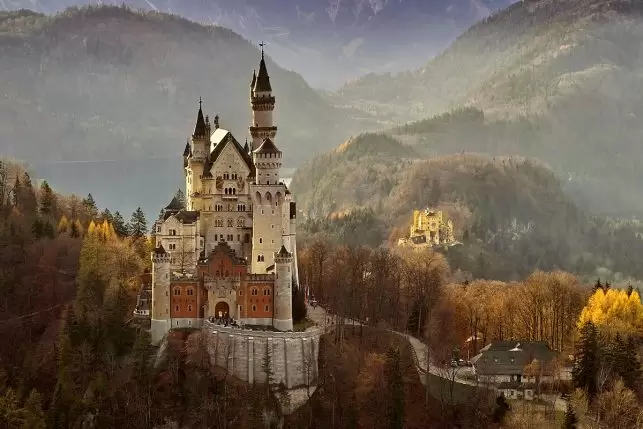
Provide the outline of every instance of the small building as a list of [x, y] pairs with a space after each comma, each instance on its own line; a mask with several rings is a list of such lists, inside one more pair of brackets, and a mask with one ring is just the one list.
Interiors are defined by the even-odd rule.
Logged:
[[427, 209], [423, 211], [419, 210], [415, 210], [413, 216], [413, 221], [410, 230], [408, 239], [400, 239], [398, 245], [407, 245], [418, 246], [427, 245], [431, 246], [440, 245], [447, 245], [455, 243], [453, 228], [453, 222], [441, 211]]
[[543, 342], [515, 341], [494, 341], [486, 346], [471, 360], [477, 380], [481, 383], [497, 385], [498, 389], [503, 391], [508, 398], [519, 397], [532, 400], [541, 383], [550, 383], [554, 381], [555, 370], [553, 363], [558, 354]]

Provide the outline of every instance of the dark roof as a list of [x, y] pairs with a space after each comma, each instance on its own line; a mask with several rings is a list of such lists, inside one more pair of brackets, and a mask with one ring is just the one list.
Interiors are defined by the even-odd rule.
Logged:
[[253, 89], [256, 92], [271, 92], [272, 90], [265, 62], [263, 51], [262, 52], [262, 57], [260, 62], [259, 71]]
[[284, 245], [282, 245], [278, 253], [278, 256], [285, 256], [283, 257], [291, 256], [290, 252], [286, 249]]
[[248, 142], [246, 137], [246, 139], [245, 144], [243, 148], [244, 152], [247, 153], [249, 152], [249, 147]]
[[186, 145], [183, 154], [184, 157], [190, 156], [191, 152], [191, 148], [189, 140], [188, 142], [187, 140]]
[[556, 356], [556, 353], [550, 349], [546, 343], [540, 342], [502, 341], [497, 341], [491, 343], [482, 349], [480, 353], [471, 360], [475, 367], [477, 373], [481, 375], [514, 375], [523, 374], [524, 368], [535, 360], [547, 364]]
[[253, 74], [250, 86], [251, 90], [252, 88], [253, 90], [256, 82], [256, 70], [257, 69], [253, 70]]
[[205, 120], [204, 118], [202, 109], [200, 104], [197, 116], [197, 119], [193, 136], [195, 138], [202, 138], [207, 137], [207, 130]]
[[210, 169], [219, 156], [226, 144], [230, 143], [234, 145], [240, 154], [250, 171], [250, 177], [255, 177], [256, 169], [250, 155], [243, 148], [229, 131], [220, 128], [215, 131], [212, 136], [214, 136], [216, 133], [223, 134], [219, 139], [219, 141], [210, 141], [216, 144], [212, 150], [208, 162], [206, 164], [207, 168], [204, 169], [204, 175], [206, 173], [211, 175]]
[[183, 209], [183, 205], [179, 199], [175, 196], [174, 196], [170, 203], [164, 208], [164, 210], [169, 211], [177, 211]]
[[243, 258], [237, 256], [235, 251], [230, 247], [228, 243], [224, 241], [219, 241], [215, 247], [211, 252], [209, 258], [201, 260], [200, 263], [205, 265], [211, 256], [217, 253], [223, 253], [229, 257], [235, 265], [247, 265], [247, 261]]
[[182, 210], [174, 216], [181, 222], [181, 223], [188, 224], [194, 223], [199, 218], [200, 214], [198, 211], [192, 211]]
[[266, 269], [266, 273], [268, 273], [274, 271], [275, 266], [274, 264], [269, 266]]
[[263, 141], [262, 143], [257, 149], [252, 152], [256, 153], [281, 153], [281, 152], [275, 145], [271, 140], [270, 138], [266, 137]]
[[162, 255], [167, 253], [163, 247], [161, 243], [159, 246], [153, 249], [153, 252], [158, 255]]

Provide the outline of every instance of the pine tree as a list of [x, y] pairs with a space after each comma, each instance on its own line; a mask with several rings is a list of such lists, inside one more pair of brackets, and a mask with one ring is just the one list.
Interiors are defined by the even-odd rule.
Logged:
[[600, 278], [598, 278], [594, 286], [593, 287], [593, 293], [594, 293], [599, 290], [605, 290], [603, 289], [603, 285], [601, 282]]
[[25, 214], [35, 214], [37, 210], [37, 202], [31, 179], [29, 174], [26, 171], [23, 176], [21, 188], [19, 205]]
[[147, 232], [147, 222], [144, 214], [141, 208], [139, 206], [132, 215], [131, 222], [130, 220], [129, 230], [131, 237], [136, 238], [140, 238], [145, 236]]
[[630, 297], [634, 290], [634, 289], [631, 283], [629, 283], [627, 289], [627, 296]]
[[181, 206], [184, 210], [186, 207], [185, 195], [184, 193], [180, 188], [175, 195], [175, 196], [180, 203], [181, 203]]
[[124, 237], [128, 236], [128, 229], [127, 225], [119, 211], [116, 211], [113, 215], [112, 224], [116, 233], [120, 237]]
[[623, 340], [618, 334], [615, 339], [613, 348], [614, 360], [614, 368], [616, 373], [623, 381], [626, 387], [634, 391], [637, 391], [642, 375], [641, 364], [637, 357], [638, 351], [637, 341], [633, 336]]
[[580, 334], [581, 336], [579, 344], [577, 348], [576, 357], [572, 373], [573, 380], [575, 387], [583, 389], [587, 392], [589, 399], [592, 401], [596, 394], [597, 386], [598, 358], [598, 334], [596, 326], [591, 322], [587, 322], [582, 326]]
[[572, 406], [568, 403], [565, 415], [565, 419], [563, 424], [562, 429], [576, 429], [577, 427], [578, 420]]
[[100, 216], [100, 220], [109, 222], [110, 223], [114, 222], [113, 221], [113, 216], [110, 211], [109, 209], [105, 208], [103, 212], [102, 212]]
[[55, 196], [52, 190], [47, 181], [43, 181], [41, 186], [41, 190], [40, 209], [39, 210], [41, 215], [45, 216], [49, 216], [53, 214], [55, 210]]
[[98, 209], [93, 197], [90, 192], [87, 197], [82, 202], [82, 204], [89, 217], [92, 219], [96, 218], [98, 213]]

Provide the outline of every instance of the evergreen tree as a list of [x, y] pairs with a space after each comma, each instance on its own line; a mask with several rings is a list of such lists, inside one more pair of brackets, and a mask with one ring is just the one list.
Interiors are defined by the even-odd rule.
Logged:
[[627, 296], [630, 297], [634, 290], [634, 289], [631, 283], [629, 285], [628, 283], [627, 292]]
[[640, 361], [637, 357], [638, 353], [638, 348], [637, 341], [633, 336], [623, 340], [618, 334], [615, 339], [613, 348], [614, 362], [614, 368], [616, 373], [623, 381], [626, 387], [636, 392], [638, 389], [642, 374]]
[[582, 326], [580, 334], [581, 336], [577, 351], [572, 374], [575, 387], [583, 389], [587, 392], [590, 401], [595, 397], [597, 388], [598, 356], [598, 333], [595, 325], [591, 322], [587, 322]]
[[186, 207], [185, 195], [184, 193], [180, 188], [175, 195], [175, 196], [180, 203], [181, 203], [181, 206], [184, 210]]
[[144, 237], [147, 232], [147, 222], [144, 214], [141, 208], [139, 206], [132, 215], [131, 222], [130, 220], [129, 230], [131, 237], [135, 238], [139, 238]]
[[47, 181], [43, 181], [41, 187], [40, 210], [40, 214], [44, 216], [50, 216], [54, 213], [55, 209], [55, 196], [52, 190]]
[[101, 213], [100, 218], [101, 221], [106, 221], [109, 223], [113, 223], [113, 216], [110, 211], [109, 209], [105, 208], [105, 210]]
[[82, 202], [82, 204], [89, 217], [92, 219], [96, 218], [98, 213], [98, 209], [93, 197], [90, 192], [87, 197]]
[[37, 210], [37, 202], [35, 193], [30, 176], [26, 171], [23, 176], [18, 205], [22, 209], [25, 214], [35, 214]]
[[123, 217], [118, 210], [112, 215], [112, 224], [116, 233], [120, 237], [124, 237], [128, 236], [128, 227]]
[[603, 290], [603, 285], [601, 282], [600, 278], [598, 278], [594, 286], [593, 287], [593, 293], [597, 292], [599, 290]]
[[390, 401], [388, 409], [389, 425], [390, 429], [402, 429], [404, 425], [405, 412], [404, 407], [404, 392], [403, 377], [400, 362], [400, 351], [398, 349], [388, 351], [388, 389], [390, 396]]
[[562, 429], [577, 429], [577, 426], [578, 420], [572, 406], [568, 403], [565, 415], [565, 419], [563, 424]]
[[493, 421], [497, 423], [502, 423], [507, 412], [511, 409], [510, 405], [506, 401], [505, 396], [501, 394], [496, 400], [496, 406], [493, 413]]
[[275, 376], [274, 371], [272, 367], [271, 354], [269, 347], [268, 342], [266, 342], [266, 351], [262, 363], [262, 370], [266, 376], [266, 383], [267, 395], [270, 396], [270, 388], [275, 382]]
[[306, 319], [307, 315], [307, 308], [305, 303], [305, 299], [304, 292], [301, 288], [297, 287], [293, 287], [292, 292], [292, 311], [293, 323], [298, 323]]

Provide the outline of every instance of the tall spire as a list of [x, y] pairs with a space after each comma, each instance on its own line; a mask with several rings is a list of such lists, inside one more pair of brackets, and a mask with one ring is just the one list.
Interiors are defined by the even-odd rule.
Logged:
[[200, 96], [199, 101], [199, 108], [193, 138], [207, 137], [207, 132], [206, 125], [202, 109], [202, 100]]
[[250, 86], [250, 87], [252, 91], [254, 87], [256, 82], [256, 69], [253, 69], [253, 74]]
[[264, 54], [264, 50], [265, 42], [260, 43], [262, 56], [260, 62], [259, 71], [253, 89], [256, 92], [271, 92], [272, 90], [266, 66], [265, 61]]

